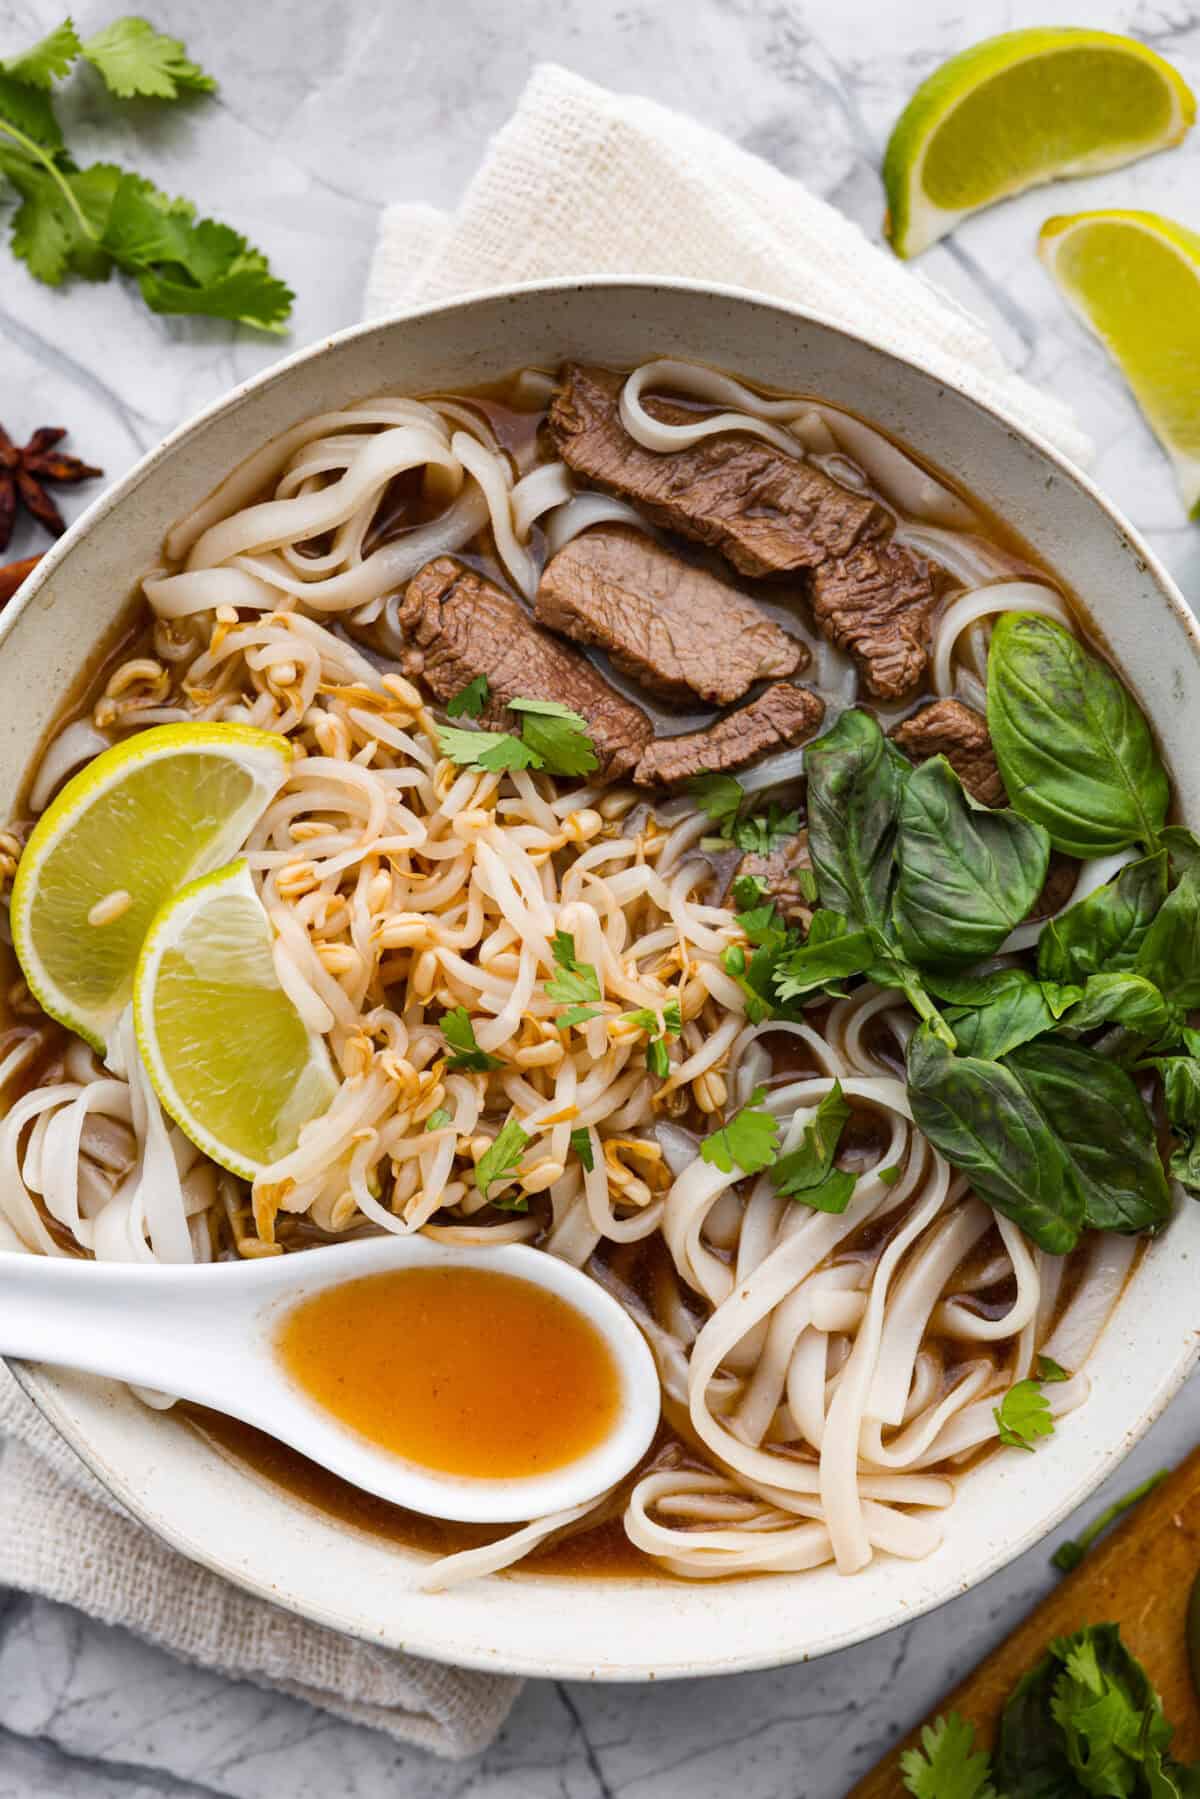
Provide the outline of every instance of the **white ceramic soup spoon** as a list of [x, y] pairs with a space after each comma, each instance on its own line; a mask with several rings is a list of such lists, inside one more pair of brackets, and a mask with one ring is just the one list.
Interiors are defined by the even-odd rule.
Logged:
[[[639, 1329], [604, 1288], [553, 1255], [521, 1245], [481, 1248], [445, 1246], [422, 1237], [380, 1237], [261, 1260], [190, 1266], [101, 1263], [0, 1251], [0, 1354], [57, 1364], [149, 1387], [235, 1416], [277, 1438], [360, 1488], [414, 1511], [453, 1520], [487, 1523], [522, 1521], [584, 1503], [606, 1491], [635, 1465], [650, 1444], [659, 1417], [660, 1389], [653, 1358]], [[439, 1472], [374, 1445], [309, 1396], [289, 1375], [276, 1349], [276, 1334], [293, 1307], [344, 1281], [427, 1267], [478, 1269], [528, 1282], [558, 1297], [599, 1331], [614, 1361], [619, 1397], [604, 1435], [576, 1459], [536, 1474], [491, 1479]], [[511, 1378], [519, 1391], [522, 1369], [514, 1365]]]

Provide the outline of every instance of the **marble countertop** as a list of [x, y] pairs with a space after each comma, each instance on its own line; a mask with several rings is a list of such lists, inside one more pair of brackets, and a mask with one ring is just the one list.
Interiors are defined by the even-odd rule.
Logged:
[[[346, 0], [335, 8], [320, 0], [155, 0], [154, 16], [221, 77], [221, 94], [203, 105], [119, 122], [85, 93], [73, 101], [72, 142], [89, 156], [118, 155], [172, 191], [183, 191], [260, 243], [300, 296], [289, 344], [210, 322], [154, 319], [120, 283], [50, 292], [0, 253], [0, 418], [15, 435], [48, 421], [70, 423], [73, 447], [116, 477], [170, 428], [275, 357], [357, 319], [380, 206], [399, 198], [452, 205], [535, 60], [555, 59], [594, 79], [688, 109], [804, 180], [876, 234], [882, 207], [877, 165], [891, 123], [916, 82], [946, 55], [985, 34], [1046, 19], [1034, 0], [909, 0], [653, 0]], [[970, 1594], [879, 1641], [814, 1664], [708, 1682], [619, 1688], [530, 1682], [496, 1745], [472, 1763], [441, 1764], [287, 1698], [186, 1667], [124, 1633], [22, 1594], [0, 1594], [0, 1799], [139, 1799], [228, 1795], [232, 1799], [581, 1799], [838, 1799], [890, 1741], [1015, 1623], [1053, 1580], [1046, 1543]], [[1182, 150], [1048, 195], [1037, 193], [973, 220], [921, 265], [986, 320], [1012, 364], [1069, 400], [1098, 444], [1097, 478], [1143, 530], [1187, 592], [1200, 592], [1200, 529], [1187, 525], [1166, 465], [1104, 353], [1070, 318], [1030, 252], [1038, 223], [1057, 207], [1146, 206], [1200, 226], [1200, 136]], [[1054, 19], [1133, 31], [1171, 58], [1200, 87], [1200, 13], [1184, 1], [1060, 4]], [[1110, 1482], [1112, 1495], [1189, 1450], [1197, 1436], [1189, 1389]], [[0, 56], [25, 45], [62, 17], [55, 0], [0, 0]], [[117, 8], [87, 0], [74, 9], [81, 29], [96, 30]], [[32, 533], [14, 540], [12, 555], [33, 553]]]

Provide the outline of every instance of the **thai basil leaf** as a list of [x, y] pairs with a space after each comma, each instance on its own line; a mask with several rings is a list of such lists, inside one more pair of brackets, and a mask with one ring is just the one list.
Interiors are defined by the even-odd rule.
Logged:
[[[983, 996], [966, 1005], [953, 1007], [944, 1014], [954, 1033], [960, 1054], [996, 1060], [1011, 1050], [1056, 1028], [1056, 1013], [1049, 1003], [1043, 984], [1021, 968], [1001, 970], [975, 983], [975, 991]], [[1077, 998], [1082, 996], [1082, 989], [1071, 989]]]
[[1161, 1076], [1166, 1113], [1177, 1142], [1170, 1159], [1169, 1171], [1189, 1192], [1200, 1193], [1200, 1061], [1193, 1055], [1153, 1059], [1151, 1065]]
[[863, 710], [845, 711], [831, 730], [805, 748], [809, 848], [822, 908], [845, 916], [850, 931], [865, 931], [871, 938], [878, 954], [867, 972], [880, 984], [902, 989], [916, 1010], [948, 1042], [951, 1035], [895, 941], [892, 916], [896, 834], [901, 792], [912, 771], [907, 761], [885, 737], [875, 717]]
[[809, 847], [822, 906], [846, 916], [851, 926], [887, 935], [890, 922], [893, 853], [902, 787], [907, 766], [890, 745], [873, 715], [854, 709], [843, 713], [831, 730], [806, 747], [805, 764], [808, 781]]
[[1136, 973], [1115, 971], [1089, 976], [1081, 1000], [1062, 1017], [1062, 1028], [1072, 1035], [1081, 1035], [1109, 1024], [1117, 1024], [1151, 1042], [1168, 1044], [1177, 1039], [1181, 1021], [1179, 1015], [1155, 984]]
[[1097, 973], [1132, 969], [1151, 924], [1168, 894], [1168, 860], [1165, 850], [1127, 864], [1112, 881], [1101, 886], [1044, 926], [1038, 941], [1038, 973], [1043, 979], [1078, 983]]
[[1083, 1046], [1048, 1040], [1016, 1049], [1006, 1060], [1006, 1066], [1022, 1084], [1070, 1166], [1070, 1181], [1081, 1197], [1086, 1227], [1128, 1233], [1158, 1229], [1170, 1215], [1170, 1193], [1158, 1153], [1153, 1122], [1130, 1075], [1110, 1060]]
[[[984, 972], [957, 972], [941, 970], [927, 971], [922, 978], [932, 994], [954, 1006], [968, 1008], [983, 1007], [1003, 996], [1015, 977], [1020, 981], [1034, 980], [1025, 970], [1003, 967]], [[1038, 980], [1037, 985], [1053, 1018], [1058, 1019], [1066, 1009], [1083, 997], [1083, 987], [1078, 985], [1063, 985], [1054, 981]]]
[[1088, 652], [1063, 626], [1038, 614], [1003, 613], [994, 627], [988, 665], [988, 725], [997, 759], [1013, 808], [1046, 828], [1056, 848], [1084, 859], [1107, 854], [1139, 841], [1154, 846], [1165, 820], [1169, 797], [1169, 781], [1143, 713], [1109, 666]]
[[947, 760], [938, 755], [917, 768], [905, 783], [900, 802], [897, 846], [899, 873], [894, 899], [894, 914], [901, 943], [909, 959], [917, 965], [968, 965], [994, 953], [1012, 929], [1027, 915], [1044, 883], [1050, 852], [1049, 836], [1041, 826], [1009, 810], [990, 810], [973, 804]]
[[1180, 1009], [1186, 1011], [1200, 1005], [1200, 873], [1187, 872], [1165, 900], [1145, 935], [1134, 964], [1135, 970], [1160, 987]]
[[1173, 877], [1178, 880], [1188, 872], [1200, 874], [1200, 837], [1188, 828], [1180, 826], [1168, 826], [1159, 833], [1160, 841], [1169, 852]]
[[1050, 1253], [1064, 1254], [1076, 1244], [1084, 1221], [1084, 1201], [1062, 1146], [1016, 1073], [1004, 1063], [951, 1054], [927, 1025], [915, 1032], [908, 1051], [908, 1093], [915, 1123], [947, 1160], [969, 1177], [977, 1194], [1019, 1225], [1034, 1242]]

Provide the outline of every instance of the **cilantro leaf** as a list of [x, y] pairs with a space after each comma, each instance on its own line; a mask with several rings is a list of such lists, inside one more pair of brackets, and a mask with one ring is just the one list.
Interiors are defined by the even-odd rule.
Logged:
[[745, 795], [741, 783], [729, 774], [702, 774], [689, 778], [686, 789], [706, 814], [718, 827], [724, 836], [729, 836], [740, 811]]
[[145, 97], [175, 100], [183, 92], [213, 92], [217, 82], [187, 57], [184, 43], [156, 31], [145, 19], [133, 15], [119, 18], [82, 44], [82, 54], [101, 75], [110, 92], [119, 98]]
[[426, 1119], [424, 1128], [426, 1132], [438, 1131], [451, 1125], [453, 1121], [449, 1112], [444, 1108], [437, 1108]]
[[652, 1007], [639, 1008], [621, 1015], [622, 1020], [652, 1036], [665, 1035], [677, 1035], [683, 1027], [678, 1000], [669, 1000], [662, 1008], [661, 1030], [659, 1015]]
[[[487, 1197], [492, 1184], [513, 1172], [532, 1139], [515, 1120], [508, 1120], [476, 1164], [475, 1176], [477, 1187]], [[527, 1201], [523, 1198], [509, 1203], [509, 1209], [526, 1209]]]
[[1041, 1354], [1037, 1357], [1035, 1379], [1044, 1384], [1053, 1384], [1069, 1380], [1070, 1376], [1066, 1370], [1052, 1358]]
[[557, 702], [515, 698], [509, 702], [509, 709], [523, 715], [522, 740], [536, 759], [535, 764], [553, 774], [572, 776], [589, 773], [600, 765], [588, 732], [587, 722], [580, 714]]
[[1036, 1441], [1053, 1433], [1054, 1423], [1049, 1406], [1037, 1380], [1030, 1377], [1017, 1383], [1005, 1395], [1000, 1405], [992, 1409], [1000, 1441], [1008, 1446], [1019, 1447], [1032, 1451]]
[[830, 1091], [819, 1103], [814, 1118], [805, 1126], [800, 1144], [779, 1158], [772, 1169], [772, 1180], [780, 1193], [818, 1210], [840, 1214], [845, 1210], [857, 1184], [857, 1174], [835, 1168], [834, 1159], [842, 1133], [852, 1113], [839, 1081], [835, 1080]]
[[[595, 966], [589, 963], [581, 963], [576, 960], [574, 936], [570, 933], [559, 929], [552, 940], [552, 953], [561, 972], [547, 981], [545, 987], [546, 995], [553, 1000], [571, 1005], [577, 1013], [581, 1006], [593, 1006], [602, 999], [601, 985]], [[582, 1021], [578, 1016], [566, 1017], [560, 1015], [557, 1021], [560, 1025]], [[596, 1016], [596, 1010], [588, 1010], [586, 1017]]]
[[899, 1164], [893, 1164], [884, 1168], [875, 1170], [877, 1177], [884, 1185], [889, 1187], [895, 1184], [901, 1178], [902, 1170]]
[[81, 45], [72, 20], [68, 18], [24, 53], [0, 62], [0, 69], [22, 83], [46, 90], [51, 88], [53, 80], [66, 74], [80, 53]]
[[467, 716], [477, 719], [481, 714], [488, 698], [489, 688], [487, 676], [480, 673], [458, 691], [446, 704], [446, 714], [452, 718]]
[[778, 1153], [779, 1134], [777, 1120], [762, 1106], [766, 1089], [756, 1086], [747, 1104], [721, 1128], [704, 1139], [700, 1146], [701, 1159], [725, 1173], [731, 1173], [735, 1167], [748, 1174], [754, 1174], [774, 1163]]
[[52, 153], [62, 152], [64, 145], [61, 129], [48, 92], [0, 67], [0, 128], [10, 138], [26, 147]]
[[976, 1751], [973, 1726], [952, 1710], [921, 1731], [921, 1747], [907, 1750], [901, 1758], [901, 1772], [905, 1788], [916, 1799], [996, 1799], [996, 1791], [991, 1781], [990, 1758], [985, 1750]]
[[569, 1140], [571, 1149], [578, 1157], [586, 1172], [592, 1172], [595, 1164], [590, 1131], [587, 1127], [577, 1127], [571, 1131]]
[[474, 730], [438, 725], [437, 730], [438, 745], [442, 754], [460, 766], [474, 766], [493, 772], [540, 765], [531, 749], [514, 734]]
[[600, 1015], [602, 1008], [596, 1005], [578, 1004], [570, 1007], [555, 1016], [554, 1023], [560, 1029], [585, 1023]]
[[763, 877], [752, 874], [742, 874], [735, 879], [732, 886], [732, 896], [735, 908], [740, 913], [758, 906], [767, 890], [767, 883]]
[[503, 1066], [502, 1061], [479, 1048], [471, 1018], [464, 1005], [443, 1014], [440, 1023], [444, 1037], [454, 1052], [447, 1061], [447, 1068], [483, 1072]]

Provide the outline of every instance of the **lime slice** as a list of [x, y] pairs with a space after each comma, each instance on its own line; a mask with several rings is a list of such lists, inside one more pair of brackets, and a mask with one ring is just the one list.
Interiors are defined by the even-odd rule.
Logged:
[[882, 170], [889, 204], [885, 227], [899, 256], [914, 257], [952, 229], [964, 216], [997, 200], [1060, 177], [1088, 174], [1115, 167], [1181, 141], [1196, 118], [1196, 98], [1177, 72], [1157, 54], [1133, 39], [1088, 28], [1055, 27], [1018, 30], [985, 40], [946, 62], [919, 87], [891, 133]]
[[1147, 419], [1171, 459], [1186, 506], [1193, 517], [1200, 517], [1200, 235], [1172, 221], [1150, 212], [1109, 210], [1050, 218], [1039, 236], [1039, 255], [1073, 308], [1100, 338], [1119, 365]]
[[164, 900], [187, 880], [230, 860], [287, 776], [292, 752], [284, 738], [255, 728], [223, 723], [182, 723], [144, 731], [104, 752], [69, 781], [38, 821], [23, 852], [13, 888], [11, 914], [13, 942], [29, 987], [43, 1008], [103, 1053], [112, 1028], [130, 999], [135, 966], [148, 926]]
[[151, 925], [137, 965], [134, 987], [135, 1027], [142, 1058], [162, 1104], [195, 1144], [219, 1164], [248, 1179], [295, 1148], [301, 1127], [327, 1109], [338, 1087], [323, 1040], [308, 1029], [278, 980], [273, 960], [271, 927], [245, 863], [238, 862], [196, 881], [167, 901]]

